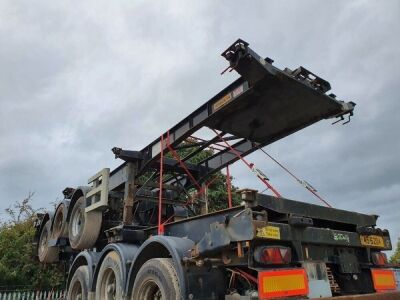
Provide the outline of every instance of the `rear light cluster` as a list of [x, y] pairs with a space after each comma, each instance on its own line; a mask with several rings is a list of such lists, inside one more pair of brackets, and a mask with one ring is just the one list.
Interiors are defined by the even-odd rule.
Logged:
[[259, 246], [261, 247], [256, 247], [254, 253], [254, 257], [255, 261], [261, 264], [289, 264], [291, 261], [291, 249], [287, 247], [279, 246]]
[[372, 260], [373, 264], [376, 265], [380, 266], [388, 264], [388, 262], [386, 254], [381, 252], [373, 252], [372, 254], [371, 252]]

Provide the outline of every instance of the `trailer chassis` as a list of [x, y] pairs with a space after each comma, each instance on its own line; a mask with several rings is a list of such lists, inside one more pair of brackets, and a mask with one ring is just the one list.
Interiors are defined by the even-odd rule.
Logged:
[[[302, 67], [281, 70], [273, 65], [273, 60], [259, 56], [240, 38], [221, 54], [230, 63], [229, 67], [242, 76], [140, 151], [112, 148], [115, 157], [125, 162], [113, 170], [105, 168], [90, 178], [87, 186], [64, 189], [63, 209], [56, 210], [56, 216], [45, 215], [38, 226], [38, 241], [50, 221], [49, 233], [55, 225], [54, 218], [68, 224], [69, 237], [60, 234], [47, 239], [49, 249], [60, 252], [59, 259], [72, 261], [67, 284], [70, 298], [79, 296], [99, 299], [109, 294], [120, 298], [135, 299], [138, 289], [150, 290], [155, 287], [139, 284], [145, 270], [158, 273], [157, 267], [163, 270], [158, 276], [169, 274], [171, 293], [159, 290], [154, 296], [167, 293], [165, 298], [204, 299], [265, 299], [273, 297], [316, 297], [392, 291], [394, 286], [382, 287], [377, 284], [380, 272], [389, 272], [387, 264], [377, 264], [376, 257], [381, 258], [381, 250], [392, 249], [389, 232], [375, 228], [377, 217], [299, 202], [283, 198], [272, 186], [264, 174], [246, 162], [259, 179], [274, 193], [276, 197], [264, 195], [251, 190], [241, 190], [243, 205], [212, 213], [203, 214], [202, 203], [207, 201], [205, 191], [217, 172], [260, 148], [323, 119], [334, 118], [341, 120], [347, 115], [349, 123], [356, 103], [337, 100], [335, 95], [327, 94], [331, 84]], [[297, 278], [293, 284], [279, 286], [271, 292], [269, 281], [272, 276], [291, 283], [290, 278]], [[215, 134], [207, 138], [198, 138], [193, 135], [206, 127]], [[211, 154], [200, 161], [192, 160], [199, 152], [212, 148]], [[193, 149], [188, 155], [180, 157], [179, 149]], [[373, 294], [378, 300], [398, 294]], [[89, 232], [80, 233], [80, 226], [91, 225]], [[264, 261], [259, 253], [277, 255]], [[368, 238], [379, 245], [368, 244]], [[62, 218], [56, 217], [62, 211]]]

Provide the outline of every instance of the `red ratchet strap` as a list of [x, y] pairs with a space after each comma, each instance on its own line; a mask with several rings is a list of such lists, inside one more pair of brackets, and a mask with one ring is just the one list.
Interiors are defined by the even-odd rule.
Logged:
[[167, 135], [167, 146], [169, 150], [177, 161], [178, 161], [180, 165], [184, 170], [189, 177], [199, 190], [201, 187], [197, 181], [190, 172], [187, 168], [183, 161], [181, 159], [178, 153], [173, 148], [170, 143], [170, 135], [168, 130]]
[[[220, 151], [221, 149], [214, 147], [217, 146], [225, 148], [226, 146], [221, 145], [216, 143], [212, 144], [215, 146], [211, 146], [211, 145], [207, 147], [210, 148], [212, 150], [216, 150]], [[189, 137], [191, 138], [198, 141], [203, 142], [208, 142], [207, 140], [197, 137], [192, 135], [192, 136]]]
[[165, 136], [161, 135], [160, 140], [160, 165], [159, 184], [159, 191], [158, 220], [158, 234], [163, 236], [164, 232], [164, 224], [161, 223], [162, 211], [162, 199], [163, 179], [163, 164], [164, 144], [164, 137]]
[[228, 207], [231, 208], [232, 206], [232, 201], [231, 184], [230, 175], [229, 166], [227, 166], [226, 169], [226, 182], [227, 186], [228, 200]]
[[[240, 159], [248, 166], [250, 170], [256, 173], [255, 171], [254, 164], [251, 164], [246, 161], [237, 150], [230, 145], [215, 129], [212, 129], [215, 133], [219, 137], [221, 141], [225, 143], [230, 150]], [[264, 178], [261, 177], [257, 175], [258, 178], [274, 193], [276, 197], [282, 197], [278, 191]]]
[[277, 164], [291, 176], [298, 182], [302, 185], [315, 196], [326, 205], [329, 207], [332, 207], [328, 202], [319, 195], [318, 195], [314, 189], [309, 186], [310, 185], [304, 182], [304, 181], [300, 179], [291, 172], [284, 166], [273, 157], [264, 150], [262, 148], [258, 148], [266, 155]]
[[251, 281], [252, 281], [257, 284], [258, 284], [257, 278], [256, 278], [250, 274], [238, 268], [233, 269], [244, 277]]
[[172, 219], [175, 215], [174, 213], [173, 215], [172, 215], [166, 220], [161, 224], [164, 225]]

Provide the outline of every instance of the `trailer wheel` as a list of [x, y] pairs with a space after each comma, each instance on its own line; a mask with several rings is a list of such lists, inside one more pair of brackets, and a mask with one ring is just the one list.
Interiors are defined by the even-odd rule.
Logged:
[[45, 224], [41, 233], [38, 245], [38, 257], [40, 262], [45, 263], [53, 263], [58, 261], [59, 257], [59, 251], [58, 247], [50, 247], [48, 246], [48, 242], [51, 238], [51, 223], [49, 219]]
[[72, 210], [71, 216], [68, 227], [69, 239], [71, 247], [75, 249], [87, 249], [93, 247], [99, 235], [101, 227], [102, 217], [102, 211], [95, 211], [85, 212], [85, 204], [84, 197], [80, 197], [75, 204]]
[[145, 300], [152, 299], [175, 300], [182, 299], [182, 296], [179, 284], [177, 273], [171, 258], [155, 258], [146, 262], [141, 268], [137, 274], [131, 296], [131, 300]]
[[55, 213], [53, 227], [52, 234], [53, 232], [53, 238], [63, 238], [68, 237], [68, 227], [65, 221], [64, 210], [65, 212], [65, 206], [62, 202], [58, 207]]
[[111, 299], [122, 299], [123, 287], [124, 286], [122, 274], [122, 263], [119, 255], [114, 250], [106, 255], [101, 265], [98, 275], [96, 285], [96, 299], [108, 300]]
[[70, 282], [67, 293], [67, 300], [87, 300], [88, 298], [89, 286], [89, 272], [88, 267], [87, 265], [83, 265], [76, 269], [76, 270]]

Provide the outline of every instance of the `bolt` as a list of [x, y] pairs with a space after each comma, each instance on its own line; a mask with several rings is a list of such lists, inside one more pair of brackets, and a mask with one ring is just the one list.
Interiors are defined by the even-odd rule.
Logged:
[[115, 292], [115, 284], [110, 284], [108, 285], [107, 286], [107, 293], [112, 294], [116, 293]]

